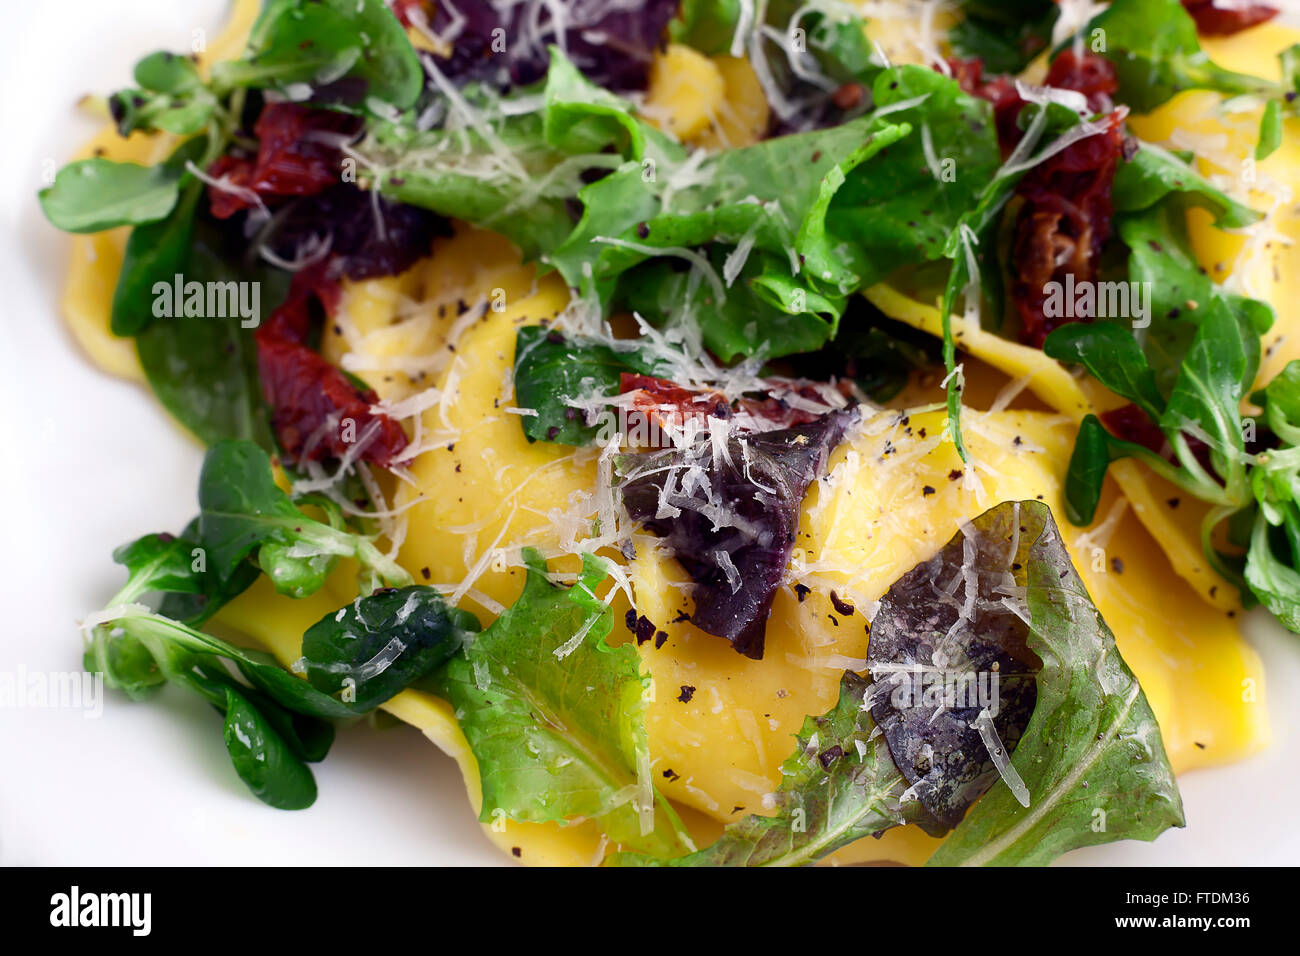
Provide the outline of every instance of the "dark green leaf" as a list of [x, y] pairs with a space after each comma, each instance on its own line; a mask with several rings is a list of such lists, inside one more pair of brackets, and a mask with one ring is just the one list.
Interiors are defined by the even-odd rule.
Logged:
[[246, 558], [255, 553], [259, 565], [279, 592], [299, 598], [318, 589], [338, 557], [354, 557], [390, 585], [409, 585], [410, 575], [380, 552], [368, 538], [311, 519], [276, 485], [268, 454], [252, 442], [224, 441], [214, 444], [207, 452], [199, 483], [200, 535], [210, 566], [222, 581], [229, 580]]
[[225, 690], [226, 702], [224, 736], [228, 752], [239, 776], [256, 796], [268, 805], [281, 809], [303, 809], [315, 803], [317, 789], [312, 773], [262, 713], [242, 694], [229, 685]]
[[[252, 328], [246, 328], [238, 314], [226, 317], [176, 315], [154, 321], [150, 307], [150, 324], [136, 337], [137, 350], [149, 384], [165, 408], [206, 445], [227, 438], [254, 440], [267, 449], [274, 447], [258, 376], [256, 347]], [[251, 283], [261, 304], [281, 302], [287, 292], [288, 276], [278, 270], [246, 267], [236, 258], [224, 253], [212, 228], [198, 227], [181, 271], [187, 282]], [[164, 271], [180, 259], [174, 249], [130, 261], [130, 291], [122, 289], [124, 322], [142, 307], [141, 294], [153, 292], [143, 281], [152, 275], [155, 282], [167, 277]], [[179, 237], [169, 232], [158, 240], [179, 241]]]
[[1275, 92], [1277, 86], [1259, 78], [1226, 70], [1214, 64], [1200, 46], [1195, 22], [1179, 0], [1115, 0], [1084, 29], [1085, 42], [1099, 36], [1104, 39], [1105, 50], [1097, 50], [1115, 65], [1121, 86], [1115, 100], [1130, 106], [1138, 113], [1150, 112], [1184, 89], [1206, 89], [1230, 94]]
[[252, 86], [286, 90], [298, 84], [326, 85], [347, 77], [365, 81], [365, 99], [373, 98], [400, 110], [413, 106], [423, 86], [424, 72], [404, 29], [382, 0], [279, 0], [267, 4], [253, 29], [245, 59], [218, 63], [213, 70], [213, 84], [220, 89]]
[[185, 172], [183, 165], [165, 164], [149, 167], [127, 162], [114, 162], [100, 157], [70, 163], [59, 171], [52, 185], [40, 191], [39, 199], [47, 219], [60, 230], [76, 233], [92, 233], [124, 225], [136, 225], [164, 219], [177, 203], [180, 181]]
[[[1259, 363], [1260, 343], [1257, 332], [1236, 316], [1224, 300], [1214, 299], [1209, 304], [1175, 382], [1166, 408], [1159, 421], [1161, 428], [1173, 439], [1176, 452], [1182, 437], [1176, 434], [1190, 425], [1199, 427], [1200, 435], [1210, 446], [1211, 460], [1218, 475], [1225, 480], [1227, 499], [1239, 502], [1244, 494], [1244, 441], [1239, 406], [1243, 396], [1253, 381]], [[1188, 455], [1179, 454], [1183, 466], [1190, 469], [1192, 465]]]
[[1092, 524], [1103, 490], [1104, 481], [1112, 456], [1113, 439], [1095, 415], [1088, 414], [1081, 423], [1066, 475], [1064, 493], [1067, 519], [1075, 526], [1086, 527]]
[[1099, 321], [1087, 323], [1074, 322], [1058, 327], [1045, 340], [1042, 351], [1050, 357], [1068, 363], [1081, 364], [1107, 388], [1137, 405], [1154, 421], [1158, 421], [1165, 408], [1165, 401], [1158, 388], [1155, 377], [1132, 331], [1112, 322]]
[[326, 695], [339, 696], [359, 711], [370, 711], [442, 664], [478, 631], [478, 621], [467, 612], [447, 607], [440, 594], [432, 588], [414, 585], [403, 588], [380, 590], [322, 618], [304, 634], [302, 666], [311, 685]]
[[159, 51], [142, 58], [134, 67], [134, 77], [137, 84], [144, 89], [161, 93], [180, 94], [190, 92], [200, 87], [202, 83], [196, 64], [192, 59], [165, 51]]
[[536, 410], [537, 415], [521, 416], [523, 431], [530, 441], [540, 440], [569, 445], [591, 444], [598, 435], [598, 425], [588, 425], [582, 411], [571, 405], [570, 401], [605, 395], [613, 396], [619, 394], [621, 373], [656, 374], [657, 365], [647, 358], [631, 343], [627, 350], [616, 351], [607, 345], [575, 341], [540, 326], [523, 326], [517, 332], [514, 382], [517, 405], [521, 408]]
[[[136, 336], [155, 320], [155, 308], [158, 298], [155, 287], [160, 282], [170, 286], [178, 274], [184, 273], [191, 260], [195, 215], [205, 185], [195, 178], [184, 187], [175, 206], [165, 218], [135, 227], [128, 240], [114, 292], [111, 317], [111, 330], [117, 336]], [[203, 146], [202, 140], [192, 140], [180, 148], [171, 161], [200, 160]]]
[[1003, 0], [997, 3], [986, 0], [967, 0], [961, 4], [965, 17], [952, 28], [948, 38], [960, 56], [981, 59], [987, 72], [998, 74], [1018, 74], [1050, 43], [1054, 26], [1059, 16], [1059, 5], [1052, 0]]
[[1153, 144], [1142, 143], [1132, 159], [1119, 165], [1114, 178], [1112, 197], [1116, 213], [1136, 212], [1150, 208], [1172, 193], [1181, 193], [1191, 203], [1207, 209], [1215, 216], [1215, 225], [1221, 229], [1239, 228], [1251, 225], [1263, 218], [1263, 214], [1234, 200], [1175, 154]]

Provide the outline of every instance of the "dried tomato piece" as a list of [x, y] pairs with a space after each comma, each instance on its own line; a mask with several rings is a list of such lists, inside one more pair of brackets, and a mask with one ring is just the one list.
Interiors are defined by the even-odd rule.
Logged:
[[329, 278], [324, 263], [296, 274], [288, 298], [255, 333], [258, 350], [258, 362], [264, 397], [272, 409], [272, 424], [284, 454], [295, 461], [341, 458], [361, 444], [358, 459], [386, 467], [399, 459], [409, 440], [397, 421], [370, 408], [379, 399], [373, 390], [361, 388], [307, 345], [312, 306], [318, 302], [327, 312], [337, 306], [338, 284]]
[[1236, 3], [1221, 6], [1216, 0], [1182, 0], [1182, 4], [1195, 21], [1199, 33], [1208, 36], [1222, 36], [1231, 35], [1269, 20], [1278, 15], [1279, 9], [1266, 4]]
[[1067, 48], [1061, 52], [1051, 64], [1046, 80], [1047, 86], [1079, 92], [1087, 97], [1089, 108], [1095, 113], [1110, 112], [1113, 108], [1112, 96], [1119, 90], [1119, 83], [1116, 68], [1110, 60], [1087, 51], [1080, 58], [1073, 49]]
[[1113, 209], [1111, 194], [1115, 172], [1124, 148], [1123, 121], [1128, 112], [1122, 107], [1106, 117], [1104, 131], [1078, 141], [1028, 172], [1016, 190], [1025, 201], [1016, 224], [1013, 259], [1016, 266], [1010, 293], [1022, 320], [1021, 341], [1040, 349], [1047, 335], [1066, 319], [1047, 317], [1044, 306], [1049, 294], [1048, 283], [1064, 283], [1072, 273], [1075, 284], [1096, 281], [1103, 244], [1110, 238]]
[[986, 81], [984, 77], [984, 64], [980, 58], [963, 59], [949, 58], [947, 62], [955, 79], [963, 91], [970, 95], [986, 100], [992, 104], [999, 144], [1005, 157], [1012, 151], [1023, 135], [1017, 123], [1020, 112], [1026, 101], [1021, 98], [1016, 88], [1014, 78], [1004, 75], [997, 75]]
[[[657, 429], [675, 431], [682, 429], [688, 420], [710, 417], [730, 417], [733, 409], [720, 392], [690, 390], [669, 380], [641, 374], [622, 373], [620, 377], [620, 394], [633, 394], [633, 403], [630, 416], [642, 416]], [[635, 427], [635, 419], [629, 424]]]
[[[263, 109], [254, 127], [259, 144], [255, 160], [238, 156], [220, 156], [206, 171], [215, 178], [225, 177], [229, 183], [255, 193], [266, 202], [293, 196], [311, 196], [341, 182], [342, 153], [338, 145], [339, 137], [352, 137], [359, 130], [361, 121], [358, 117], [326, 109], [317, 109], [293, 103], [269, 103]], [[213, 215], [222, 220], [256, 204], [247, 196], [209, 186], [208, 192]]]

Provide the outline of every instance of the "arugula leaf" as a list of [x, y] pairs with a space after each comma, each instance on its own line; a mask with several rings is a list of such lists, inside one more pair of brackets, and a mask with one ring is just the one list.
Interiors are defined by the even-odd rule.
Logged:
[[[694, 271], [681, 271], [682, 260], [663, 257], [650, 259], [621, 274], [609, 310], [635, 312], [657, 327], [667, 326], [678, 316], [690, 316], [697, 325], [703, 346], [725, 363], [756, 352], [759, 343], [768, 343], [767, 355], [797, 355], [818, 349], [839, 332], [841, 316], [847, 306], [847, 298], [811, 290], [790, 272], [789, 258], [753, 250], [720, 301], [713, 286]], [[723, 274], [728, 256], [735, 253], [719, 243], [700, 252], [719, 275]]]
[[784, 256], [792, 253], [805, 257], [800, 274], [810, 288], [842, 295], [856, 288], [859, 278], [851, 273], [826, 234], [824, 223], [829, 203], [851, 169], [908, 134], [909, 127], [880, 123], [868, 116], [833, 129], [781, 137], [708, 157], [687, 181], [696, 185], [674, 187], [682, 168], [654, 169], [654, 179], [647, 181], [648, 169], [630, 164], [580, 191], [585, 213], [573, 233], [550, 259], [572, 287], [584, 287], [588, 268], [596, 289], [608, 300], [619, 274], [664, 249], [692, 248], [719, 240], [733, 246], [749, 235], [754, 249]]
[[401, 110], [413, 106], [423, 87], [424, 75], [417, 55], [400, 23], [382, 0], [274, 0], [265, 5], [251, 32], [249, 46], [244, 59], [217, 63], [212, 70], [212, 84], [221, 91], [242, 87], [267, 87], [290, 93], [295, 85], [327, 86], [345, 78], [364, 81], [365, 98], [377, 100]]
[[479, 628], [477, 620], [468, 612], [448, 608], [439, 593], [430, 587], [414, 585], [398, 589], [382, 589], [323, 618], [304, 633], [302, 664], [308, 681], [318, 690], [332, 696], [341, 695], [359, 711], [369, 711], [446, 662]]
[[1156, 720], [1139, 684], [1117, 650], [1111, 632], [1097, 612], [1062, 543], [1049, 509], [1039, 501], [1000, 504], [1002, 533], [1016, 533], [1029, 544], [1027, 558], [1015, 578], [1026, 588], [1025, 603], [1032, 624], [1026, 631], [1027, 646], [1043, 663], [1037, 679], [1037, 700], [1032, 717], [1010, 760], [1029, 792], [1029, 807], [1022, 806], [1008, 787], [996, 785], [981, 799], [930, 859], [928, 865], [1042, 865], [1070, 849], [1122, 839], [1153, 839], [1170, 826], [1184, 826], [1181, 801]]
[[641, 671], [639, 655], [632, 646], [610, 647], [606, 641], [612, 629], [612, 613], [595, 594], [605, 575], [602, 560], [584, 554], [582, 571], [573, 587], [558, 588], [547, 579], [545, 559], [534, 549], [524, 549], [527, 577], [520, 598], [435, 676], [437, 692], [451, 702], [479, 766], [483, 790], [481, 818], [485, 823], [499, 816], [525, 822], [569, 822], [578, 817], [595, 818], [612, 842], [662, 856], [678, 855], [685, 847], [675, 815], [652, 787], [644, 716], [651, 679]]
[[542, 92], [544, 108], [515, 110], [514, 101], [535, 95], [535, 91], [523, 91], [518, 98], [497, 103], [470, 89], [464, 95], [475, 116], [466, 117], [469, 129], [419, 131], [403, 121], [371, 123], [370, 135], [360, 148], [361, 154], [387, 173], [375, 182], [384, 196], [497, 231], [518, 244], [529, 260], [558, 248], [574, 228], [568, 204], [580, 194], [587, 171], [616, 168], [625, 161], [680, 153], [682, 149], [631, 115], [632, 105], [586, 80], [559, 50], [552, 48], [550, 66]]
[[1203, 89], [1232, 94], [1276, 92], [1277, 85], [1256, 77], [1223, 69], [1211, 61], [1199, 44], [1195, 22], [1178, 0], [1115, 0], [1083, 29], [1085, 38], [1104, 36], [1106, 48], [1096, 50], [1115, 65], [1120, 85], [1116, 100], [1131, 106], [1137, 113], [1148, 113], [1184, 89]]
[[[900, 267], [943, 258], [945, 244], [964, 216], [977, 206], [1002, 161], [989, 103], [964, 93], [957, 82], [925, 67], [902, 66], [881, 72], [874, 82], [873, 97], [878, 109], [925, 97], [921, 103], [887, 114], [889, 123], [904, 124], [912, 131], [907, 138], [859, 165], [834, 197], [827, 215], [827, 232], [837, 240], [848, 241], [860, 286], [873, 285]], [[928, 131], [938, 169], [931, 169], [925, 146]]]
[[[672, 314], [690, 309], [707, 342], [728, 357], [762, 351], [772, 358], [819, 345], [832, 336], [846, 295], [857, 288], [860, 280], [846, 259], [847, 245], [826, 232], [827, 213], [850, 170], [905, 136], [910, 128], [863, 118], [833, 129], [782, 137], [708, 157], [692, 172], [684, 160], [670, 167], [659, 164], [648, 182], [650, 168], [632, 163], [584, 188], [578, 196], [585, 205], [582, 220], [550, 260], [571, 285], [594, 288], [606, 304], [618, 298], [621, 278], [636, 265], [664, 256], [689, 260], [699, 275], [685, 280], [694, 291]], [[747, 251], [740, 258], [746, 289], [729, 292], [715, 265], [726, 249], [744, 244]], [[631, 280], [629, 296], [645, 301], [645, 273]], [[746, 304], [755, 299], [764, 306], [748, 322], [743, 319]], [[726, 302], [734, 292], [740, 303]]]

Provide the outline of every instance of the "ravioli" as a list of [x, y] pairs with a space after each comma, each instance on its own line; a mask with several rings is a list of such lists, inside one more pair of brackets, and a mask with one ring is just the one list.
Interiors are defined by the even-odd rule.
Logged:
[[[1040, 498], [1054, 510], [1080, 573], [1159, 719], [1169, 757], [1177, 771], [1238, 760], [1267, 744], [1261, 663], [1238, 633], [1232, 588], [1216, 585], [1185, 525], [1161, 505], [1162, 488], [1133, 462], [1119, 462], [1093, 528], [1075, 529], [1062, 519], [1061, 484], [1077, 420], [1104, 401], [1039, 352], [958, 325], [958, 344], [1027, 388], [1054, 411], [967, 409], [963, 418], [973, 463], [965, 467], [943, 437], [943, 413], [932, 408], [870, 410], [803, 502], [798, 546], [769, 622], [767, 657], [753, 662], [679, 617], [691, 609], [683, 570], [647, 537], [638, 537], [635, 559], [606, 553], [624, 564], [637, 607], [667, 638], [637, 646], [656, 689], [647, 720], [656, 782], [702, 842], [743, 814], [761, 812], [805, 715], [824, 712], [835, 700], [842, 671], [864, 666], [869, 610], [895, 580], [948, 541], [961, 524], [1000, 500]], [[557, 316], [569, 303], [569, 292], [555, 275], [539, 277], [502, 237], [459, 225], [453, 238], [436, 240], [433, 255], [399, 276], [349, 284], [321, 345], [325, 356], [366, 379], [386, 402], [400, 402], [436, 385], [443, 399], [421, 412], [415, 439], [425, 448], [405, 477], [384, 486], [408, 531], [399, 559], [417, 580], [456, 589], [468, 578], [461, 602], [487, 623], [522, 587], [518, 547], [539, 546], [562, 572], [577, 569], [571, 540], [583, 532], [565, 513], [578, 513], [597, 484], [597, 453], [526, 441], [510, 387], [516, 329]], [[648, 99], [650, 117], [698, 146], [737, 145], [755, 140], [767, 123], [766, 103], [746, 62], [669, 47], [659, 60]], [[75, 239], [63, 313], [92, 360], [113, 375], [141, 379], [131, 344], [108, 333], [108, 309], [126, 235], [119, 231]], [[217, 618], [270, 650], [286, 665], [300, 657], [299, 637], [313, 622], [355, 597], [354, 568], [343, 562], [320, 592], [298, 601], [277, 595], [263, 577]], [[593, 824], [531, 825], [502, 821], [484, 830], [503, 849], [518, 847], [524, 863], [554, 865], [598, 862], [605, 848]], [[478, 768], [449, 705], [428, 693], [407, 689], [383, 706], [457, 760], [476, 811], [480, 802]], [[1269, 370], [1300, 354], [1300, 339], [1288, 332], [1300, 269], [1293, 249], [1275, 250], [1282, 276], [1262, 267], [1251, 275], [1280, 313]], [[831, 859], [923, 861], [937, 842], [909, 828], [847, 847]], [[1211, 54], [1227, 66], [1300, 37], [1271, 27], [1211, 45]], [[888, 315], [936, 332], [939, 312], [895, 288], [880, 285], [867, 294]], [[109, 129], [86, 148], [147, 162], [168, 151], [166, 138], [121, 140]], [[1134, 126], [1147, 138], [1160, 139], [1161, 123], [1192, 128], [1198, 94], [1188, 94]], [[257, 9], [256, 0], [240, 0], [229, 29], [208, 54], [219, 59], [240, 46]], [[1198, 253], [1208, 265], [1231, 259], [1231, 241], [1193, 221]], [[1298, 127], [1261, 170], [1296, 181]], [[1291, 209], [1276, 224], [1286, 235], [1300, 235], [1300, 217]], [[612, 601], [617, 621], [630, 607], [624, 594]], [[801, 601], [794, 583], [811, 589]]]
[[[805, 715], [825, 711], [834, 702], [842, 670], [860, 666], [866, 654], [865, 613], [896, 579], [947, 541], [959, 526], [998, 500], [1041, 497], [1061, 515], [1060, 481], [1074, 435], [1064, 416], [1035, 411], [966, 412], [974, 472], [968, 478], [951, 445], [943, 443], [942, 412], [879, 410], [833, 455], [830, 473], [805, 500], [790, 584], [778, 594], [769, 623], [769, 650], [762, 662], [743, 659], [721, 640], [675, 618], [691, 609], [681, 568], [644, 537], [628, 570], [638, 609], [669, 637], [660, 648], [651, 641], [639, 647], [656, 689], [647, 720], [657, 786], [676, 803], [722, 823], [763, 809], [763, 797], [780, 783], [779, 768]], [[522, 297], [460, 329], [451, 361], [435, 383], [454, 400], [424, 412], [423, 433], [444, 433], [452, 447], [426, 452], [410, 468], [416, 487], [402, 486], [396, 500], [412, 527], [400, 560], [418, 579], [452, 587], [481, 569], [464, 601], [485, 620], [518, 597], [523, 578], [508, 553], [527, 543], [557, 557], [570, 555], [550, 515], [594, 488], [595, 454], [525, 440], [507, 385], [517, 327], [554, 317], [567, 303], [567, 292], [554, 281], [531, 282], [531, 270], [511, 263], [507, 244], [492, 234], [463, 229], [454, 239], [437, 241], [435, 255], [403, 276], [352, 286], [342, 309], [365, 343], [367, 360], [412, 354], [406, 324], [417, 323], [423, 355], [458, 321], [453, 303], [486, 301], [495, 287], [522, 290]], [[1262, 701], [1262, 668], [1226, 613], [1205, 613], [1132, 513], [1114, 493], [1102, 504], [1100, 525], [1084, 532], [1060, 521], [1077, 566], [1160, 720], [1171, 762], [1179, 771], [1240, 759], [1267, 744], [1265, 709], [1241, 693], [1245, 681]], [[309, 607], [256, 587], [224, 612], [221, 619], [274, 647], [352, 595], [346, 571], [336, 591]], [[405, 692], [386, 708], [417, 726], [461, 763], [472, 796], [478, 798], [474, 761], [445, 704], [417, 692]], [[525, 861], [554, 861], [560, 844], [585, 863], [598, 846], [595, 832], [508, 824], [488, 834], [501, 846], [522, 846]], [[837, 859], [924, 857], [935, 841], [910, 833], [848, 848]], [[829, 600], [830, 591], [856, 607], [852, 615], [839, 614]], [[297, 657], [296, 637], [275, 650], [286, 662]], [[437, 290], [422, 306], [409, 299], [421, 289]], [[629, 607], [621, 594], [612, 603], [618, 621]], [[400, 398], [410, 387], [376, 381]], [[535, 845], [538, 830], [563, 842]], [[801, 603], [794, 580], [814, 588]], [[464, 278], [477, 275], [487, 284], [472, 289]]]

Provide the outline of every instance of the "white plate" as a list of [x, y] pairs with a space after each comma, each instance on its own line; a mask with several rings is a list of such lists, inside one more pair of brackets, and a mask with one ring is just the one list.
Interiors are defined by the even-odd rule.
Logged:
[[[172, 427], [150, 394], [97, 372], [79, 352], [58, 318], [57, 297], [66, 257], [66, 240], [44, 222], [35, 200], [45, 162], [60, 163], [97, 126], [72, 110], [78, 95], [125, 86], [135, 60], [154, 49], [187, 49], [194, 29], [218, 30], [226, 5], [220, 0], [178, 3], [173, 0], [65, 0], [53, 4], [11, 4], [0, 44], [1, 127], [9, 140], [0, 203], [0, 501], [4, 505], [0, 539], [0, 673], [79, 673], [78, 618], [102, 605], [124, 578], [109, 558], [112, 548], [145, 532], [180, 528], [192, 515], [201, 450]], [[0, 864], [496, 864], [503, 860], [479, 831], [454, 763], [412, 729], [372, 731], [363, 726], [345, 731], [317, 774], [321, 797], [310, 810], [291, 813], [266, 808], [249, 795], [228, 764], [218, 723], [208, 706], [177, 691], [143, 706], [106, 693], [98, 717], [71, 709], [0, 708]], [[1300, 686], [1300, 640], [1267, 620], [1251, 620], [1248, 631], [1266, 661], [1275, 741], [1268, 753], [1228, 768], [1190, 773], [1180, 778], [1189, 827], [1163, 835], [1155, 844], [1124, 843], [1075, 852], [1066, 862], [1107, 865], [1294, 863], [1300, 855], [1300, 833], [1290, 816], [1300, 784], [1297, 691]]]

